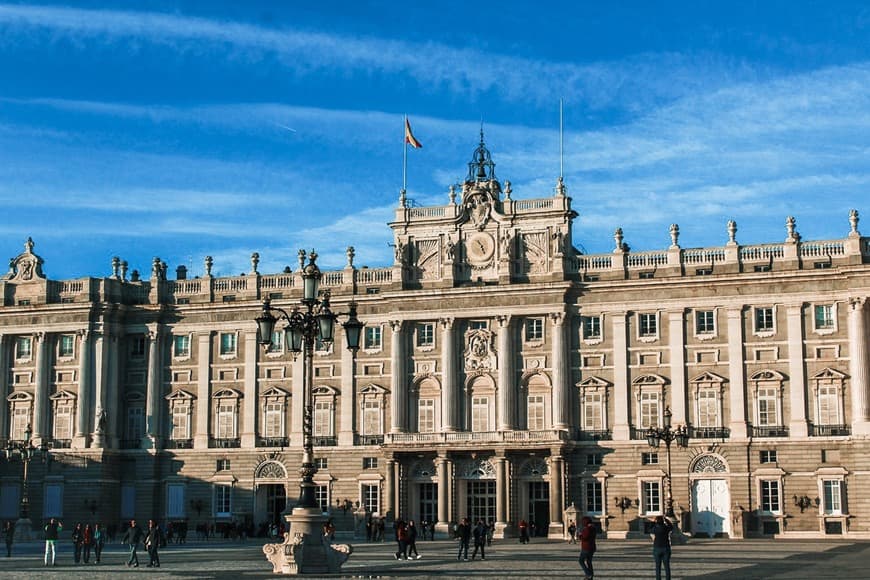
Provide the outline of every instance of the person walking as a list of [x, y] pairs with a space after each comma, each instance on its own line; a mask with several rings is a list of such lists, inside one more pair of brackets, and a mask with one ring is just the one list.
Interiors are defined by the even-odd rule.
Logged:
[[592, 563], [593, 556], [597, 548], [596, 543], [597, 528], [593, 525], [592, 520], [588, 517], [581, 518], [581, 528], [579, 532], [580, 546], [579, 563], [584, 574], [586, 580], [592, 580], [594, 576], [593, 564]]
[[416, 560], [421, 558], [417, 550], [416, 541], [418, 534], [417, 528], [414, 521], [410, 520], [407, 526], [407, 536], [408, 546], [407, 555], [410, 560], [412, 552]]
[[101, 555], [105, 541], [105, 533], [100, 523], [96, 523], [94, 527], [93, 538], [94, 553], [95, 559], [95, 564], [99, 564], [101, 560]]
[[93, 532], [90, 524], [86, 524], [83, 531], [82, 544], [82, 559], [84, 564], [88, 564], [89, 562], [91, 550], [93, 543]]
[[11, 521], [7, 521], [4, 527], [4, 534], [7, 551], [7, 557], [11, 557], [14, 538], [15, 524]]
[[142, 540], [144, 536], [143, 530], [137, 526], [135, 519], [130, 521], [130, 526], [126, 531], [122, 539], [122, 543], [130, 545], [130, 554], [126, 565], [129, 567], [139, 567], [138, 555], [137, 552], [139, 544]]
[[74, 546], [74, 563], [78, 565], [81, 561], [83, 541], [83, 531], [81, 523], [76, 523], [72, 532], [71, 539]]
[[474, 550], [472, 554], [472, 561], [476, 558], [477, 553], [479, 548], [481, 555], [481, 560], [485, 560], [485, 549], [487, 534], [487, 528], [482, 519], [478, 519], [477, 523], [473, 530], [474, 544]]
[[408, 559], [407, 551], [408, 543], [408, 531], [405, 522], [401, 520], [397, 520], [395, 523], [395, 538], [397, 542], [398, 549], [395, 555], [396, 560]]
[[457, 560], [463, 559], [468, 562], [468, 552], [471, 535], [471, 526], [468, 518], [463, 518], [457, 528], [457, 536], [459, 540], [459, 551], [457, 556]]
[[568, 544], [577, 544], [576, 538], [577, 528], [573, 520], [570, 520], [569, 525], [567, 529], [568, 533]]
[[149, 520], [147, 534], [146, 532], [144, 543], [149, 555], [149, 562], [148, 567], [160, 567], [159, 555], [158, 551], [161, 546], [165, 545], [166, 539], [162, 529], [158, 526], [154, 520]]
[[519, 524], [519, 543], [529, 543], [529, 537], [528, 524], [526, 520], [522, 519]]
[[44, 558], [45, 566], [49, 566], [49, 561], [52, 566], [56, 565], [55, 557], [56, 555], [56, 543], [59, 537], [59, 533], [63, 528], [62, 523], [52, 517], [44, 528], [45, 540], [45, 556]]
[[674, 526], [662, 516], [656, 516], [654, 524], [651, 531], [653, 536], [653, 553], [655, 565], [656, 580], [661, 580], [661, 568], [664, 566], [666, 580], [671, 580], [671, 574], [670, 567], [671, 545], [670, 536]]

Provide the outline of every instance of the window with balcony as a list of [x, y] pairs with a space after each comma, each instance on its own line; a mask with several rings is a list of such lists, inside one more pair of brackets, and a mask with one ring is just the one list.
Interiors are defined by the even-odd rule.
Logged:
[[489, 397], [480, 396], [478, 397], [472, 397], [471, 420], [472, 432], [486, 432], [490, 431], [489, 416]]
[[659, 393], [646, 391], [640, 393], [639, 420], [639, 425], [641, 429], [646, 429], [659, 426], [660, 408], [660, 398]]
[[382, 434], [382, 419], [381, 402], [377, 399], [373, 398], [362, 401], [362, 435], [378, 435]]
[[62, 391], [51, 397], [54, 409], [52, 438], [56, 441], [68, 441], [72, 439], [73, 433], [75, 401], [75, 395]]
[[811, 376], [810, 381], [815, 400], [815, 419], [813, 425], [813, 435], [849, 435], [849, 426], [844, 424], [844, 395], [846, 374], [828, 367]]
[[604, 415], [603, 402], [603, 393], [599, 392], [586, 392], [583, 397], [583, 429], [587, 431], [599, 431], [605, 429], [603, 417]]
[[177, 390], [166, 397], [169, 403], [169, 412], [171, 419], [171, 424], [169, 436], [170, 441], [175, 442], [177, 447], [182, 447], [187, 445], [191, 438], [191, 416], [193, 404], [193, 396], [182, 390]]
[[262, 439], [260, 444], [265, 446], [276, 447], [286, 446], [286, 425], [285, 420], [287, 413], [288, 392], [278, 387], [271, 387], [261, 394], [262, 423], [260, 435]]
[[363, 438], [363, 444], [377, 444], [381, 442], [379, 439], [369, 439], [373, 437], [378, 438], [384, 433], [384, 423], [385, 423], [384, 412], [387, 392], [381, 387], [374, 384], [369, 384], [362, 388], [358, 393], [359, 405], [359, 419], [360, 423], [358, 429], [360, 434]]
[[777, 388], [760, 388], [757, 393], [757, 405], [758, 409], [757, 418], [759, 426], [776, 426], [780, 424], [777, 408]]
[[12, 420], [10, 426], [10, 438], [14, 441], [24, 441], [26, 437], [26, 432], [31, 423], [31, 417], [32, 399], [29, 394], [19, 392], [14, 394], [11, 404], [11, 414]]
[[213, 394], [214, 422], [214, 439], [219, 441], [218, 446], [235, 446], [235, 441], [238, 437], [239, 421], [239, 410], [241, 393], [231, 389], [224, 389]]
[[418, 404], [418, 432], [423, 433], [430, 433], [435, 431], [435, 401], [432, 399], [419, 399]]
[[527, 409], [527, 426], [528, 430], [541, 430], [545, 429], [545, 399], [544, 395], [536, 394], [531, 394], [528, 396]]
[[145, 434], [145, 419], [144, 396], [140, 399], [136, 399], [128, 400], [126, 428], [126, 439], [130, 441], [131, 446], [136, 445], [136, 441], [140, 440]]

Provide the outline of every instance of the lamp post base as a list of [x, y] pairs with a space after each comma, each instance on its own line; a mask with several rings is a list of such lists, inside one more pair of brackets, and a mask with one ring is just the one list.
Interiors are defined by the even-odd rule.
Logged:
[[25, 542], [33, 540], [32, 525], [30, 518], [20, 518], [15, 522], [14, 540], [17, 542]]
[[264, 545], [263, 552], [271, 563], [275, 574], [296, 575], [336, 574], [341, 572], [341, 567], [353, 552], [352, 546], [347, 544], [335, 544], [323, 535], [323, 526], [328, 518], [322, 514], [320, 508], [297, 508], [284, 517], [291, 526], [282, 543], [268, 544]]

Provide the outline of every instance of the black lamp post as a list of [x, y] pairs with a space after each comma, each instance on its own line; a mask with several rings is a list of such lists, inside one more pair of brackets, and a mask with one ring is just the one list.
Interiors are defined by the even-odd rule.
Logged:
[[675, 429], [671, 426], [672, 413], [669, 407], [664, 411], [664, 425], [660, 428], [654, 427], [647, 430], [647, 441], [649, 446], [655, 448], [659, 448], [661, 442], [665, 442], [667, 459], [667, 468], [666, 477], [667, 481], [666, 512], [667, 517], [676, 521], [673, 505], [671, 464], [671, 443], [676, 442], [678, 447], [684, 448], [688, 446], [689, 437], [687, 428], [681, 425]]
[[[313, 403], [312, 399], [313, 355], [315, 344], [318, 339], [327, 346], [334, 341], [335, 323], [339, 315], [347, 316], [348, 320], [343, 323], [349, 351], [358, 351], [363, 323], [358, 320], [355, 302], [351, 302], [347, 313], [333, 313], [330, 309], [328, 292], [320, 296], [319, 285], [322, 275], [316, 263], [317, 254], [313, 250], [308, 256], [309, 262], [302, 270], [303, 287], [302, 310], [297, 305], [290, 313], [271, 305], [268, 298], [264, 300], [262, 314], [255, 319], [258, 326], [258, 342], [267, 347], [272, 344], [272, 337], [277, 321], [282, 318], [287, 324], [285, 330], [288, 346], [295, 359], [299, 353], [303, 353], [303, 456], [300, 470], [301, 478], [298, 508], [319, 508], [315, 495], [315, 485], [313, 479], [317, 471], [314, 461], [312, 434], [313, 428]], [[280, 314], [277, 318], [274, 314], [275, 310]]]
[[48, 444], [44, 440], [40, 446], [33, 445], [31, 440], [32, 432], [31, 426], [28, 424], [25, 430], [25, 439], [21, 441], [8, 441], [6, 449], [6, 460], [20, 459], [23, 465], [22, 484], [22, 492], [19, 509], [19, 519], [16, 525], [16, 537], [28, 540], [32, 526], [29, 516], [30, 508], [28, 486], [28, 470], [30, 462], [34, 459], [38, 459], [44, 462], [48, 459]]

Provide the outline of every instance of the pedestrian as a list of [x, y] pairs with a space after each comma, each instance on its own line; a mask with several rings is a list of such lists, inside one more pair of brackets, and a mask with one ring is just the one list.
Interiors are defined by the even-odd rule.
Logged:
[[528, 524], [525, 519], [522, 519], [519, 524], [519, 543], [529, 543], [529, 537]]
[[457, 525], [456, 533], [459, 540], [459, 551], [457, 556], [457, 560], [464, 559], [464, 561], [468, 561], [468, 552], [471, 535], [471, 526], [468, 518], [463, 518], [458, 526]]
[[596, 544], [597, 528], [593, 525], [592, 520], [588, 517], [581, 518], [581, 528], [579, 532], [580, 546], [579, 562], [585, 576], [585, 580], [592, 580], [594, 575], [592, 560], [595, 552], [597, 548]]
[[74, 547], [74, 563], [78, 565], [81, 561], [83, 542], [83, 531], [81, 523], [76, 523], [73, 530], [71, 537]]
[[14, 538], [15, 524], [11, 521], [7, 521], [4, 527], [4, 535], [6, 544], [7, 552], [7, 557], [11, 557]]
[[122, 539], [122, 543], [130, 545], [130, 553], [129, 558], [126, 564], [129, 567], [139, 567], [138, 555], [137, 552], [139, 543], [141, 542], [144, 536], [143, 530], [137, 526], [135, 519], [130, 521], [130, 526], [126, 531]]
[[93, 539], [94, 541], [94, 549], [95, 563], [99, 564], [101, 560], [101, 555], [105, 542], [105, 537], [106, 535], [100, 523], [96, 523], [94, 527]]
[[407, 553], [409, 560], [413, 552], [415, 560], [421, 558], [417, 550], [416, 544], [416, 540], [418, 535], [417, 528], [414, 521], [410, 520], [407, 526], [407, 534], [408, 548]]
[[149, 562], [148, 567], [160, 567], [160, 565], [158, 549], [166, 544], [166, 539], [162, 530], [153, 520], [149, 520], [148, 525], [148, 530], [145, 536], [144, 544], [149, 554]]
[[491, 546], [494, 534], [495, 528], [495, 523], [492, 521], [490, 521], [488, 526], [487, 533], [487, 546]]
[[44, 558], [45, 566], [49, 566], [49, 559], [52, 566], [56, 565], [55, 559], [56, 553], [56, 543], [58, 539], [59, 533], [63, 528], [62, 523], [52, 517], [44, 528], [45, 538], [45, 556]]
[[665, 571], [665, 580], [671, 580], [670, 564], [671, 548], [670, 536], [674, 526], [662, 516], [656, 516], [654, 524], [651, 531], [653, 536], [653, 553], [655, 564], [656, 576], [656, 580], [661, 580], [661, 569], [663, 564]]
[[576, 536], [577, 528], [573, 520], [570, 520], [568, 528], [568, 544], [576, 544]]
[[407, 553], [408, 541], [408, 533], [406, 525], [402, 520], [396, 520], [395, 525], [395, 537], [398, 546], [398, 550], [395, 555], [396, 560], [408, 559]]
[[477, 553], [479, 548], [481, 555], [481, 560], [485, 560], [485, 548], [487, 533], [487, 528], [482, 519], [478, 519], [477, 523], [473, 530], [474, 544], [474, 550], [472, 554], [472, 561], [476, 558]]
[[93, 543], [93, 532], [91, 528], [90, 524], [86, 524], [83, 531], [82, 546], [82, 559], [85, 564], [89, 563], [90, 556], [91, 550]]

